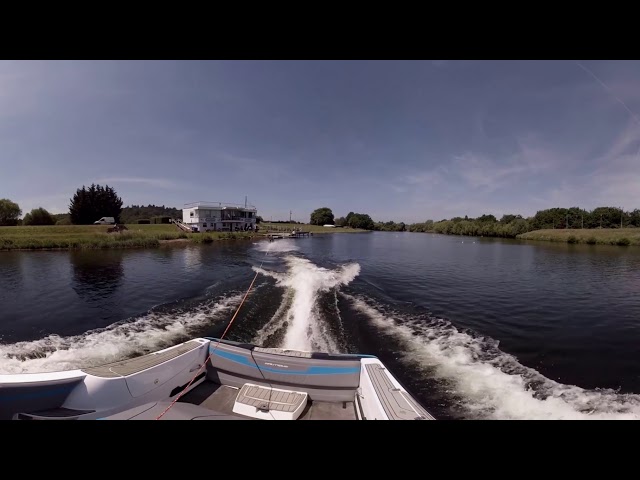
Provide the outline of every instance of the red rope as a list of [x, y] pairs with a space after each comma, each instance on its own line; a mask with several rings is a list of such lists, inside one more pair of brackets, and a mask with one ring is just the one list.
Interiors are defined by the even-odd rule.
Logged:
[[176, 398], [155, 420], [161, 419], [175, 404], [188, 390], [191, 385], [195, 380], [200, 373], [203, 367], [205, 367], [213, 354], [215, 350], [228, 331], [230, 327], [236, 318], [249, 293], [253, 286], [256, 279], [257, 279], [259, 272], [257, 272], [253, 279], [242, 300], [229, 323], [223, 333], [220, 337], [218, 342], [214, 348], [209, 354], [205, 361], [196, 372], [192, 379], [182, 391]]

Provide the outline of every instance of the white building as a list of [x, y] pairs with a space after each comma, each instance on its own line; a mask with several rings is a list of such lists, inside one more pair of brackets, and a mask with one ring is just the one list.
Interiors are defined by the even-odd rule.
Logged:
[[249, 205], [230, 204], [218, 202], [196, 202], [185, 204], [183, 210], [183, 223], [191, 227], [197, 227], [198, 231], [242, 231], [251, 229], [255, 229], [257, 212], [255, 206]]

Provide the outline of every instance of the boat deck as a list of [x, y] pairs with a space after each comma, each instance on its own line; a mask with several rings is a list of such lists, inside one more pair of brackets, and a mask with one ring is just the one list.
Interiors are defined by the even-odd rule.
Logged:
[[127, 359], [99, 366], [86, 368], [81, 371], [94, 376], [105, 378], [116, 378], [135, 374], [159, 365], [202, 346], [202, 344], [196, 341], [190, 341], [176, 347], [158, 353], [154, 353], [145, 355], [131, 359]]
[[[209, 381], [205, 381], [194, 389], [182, 397], [179, 402], [189, 403], [228, 415], [244, 418], [249, 418], [233, 412], [234, 401], [240, 390], [234, 387], [225, 386]], [[298, 420], [357, 420], [354, 402], [327, 402], [313, 401], [309, 400], [307, 405]]]

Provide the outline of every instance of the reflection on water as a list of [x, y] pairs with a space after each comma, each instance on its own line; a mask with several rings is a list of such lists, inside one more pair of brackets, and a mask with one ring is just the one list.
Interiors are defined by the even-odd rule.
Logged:
[[113, 295], [121, 284], [124, 276], [124, 269], [122, 263], [124, 253], [117, 251], [104, 251], [98, 252], [72, 251], [69, 255], [73, 274], [72, 289], [84, 300], [91, 303], [99, 303], [104, 299]]
[[203, 250], [200, 246], [191, 247], [185, 248], [183, 252], [184, 264], [188, 269], [195, 268], [202, 264], [202, 254]]
[[161, 248], [160, 248], [154, 251], [155, 254], [157, 258], [161, 259], [167, 263], [171, 261], [175, 254], [176, 248], [169, 246]]
[[0, 252], [0, 306], [4, 303], [5, 297], [22, 288], [25, 276], [24, 274], [26, 257], [20, 252]]

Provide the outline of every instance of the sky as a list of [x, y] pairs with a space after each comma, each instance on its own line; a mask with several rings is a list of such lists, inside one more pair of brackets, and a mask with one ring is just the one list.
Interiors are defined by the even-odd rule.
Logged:
[[315, 208], [330, 207], [338, 218], [351, 211], [370, 214], [373, 220], [414, 222], [468, 215], [519, 213], [527, 217], [544, 208], [618, 206], [628, 210], [640, 207], [640, 61], [464, 61], [0, 61], [0, 198], [11, 198], [26, 212], [41, 206], [54, 213], [65, 213], [76, 188], [93, 183], [113, 186], [125, 204], [153, 204], [177, 207], [196, 201], [243, 203], [246, 196], [264, 218], [306, 220]]

